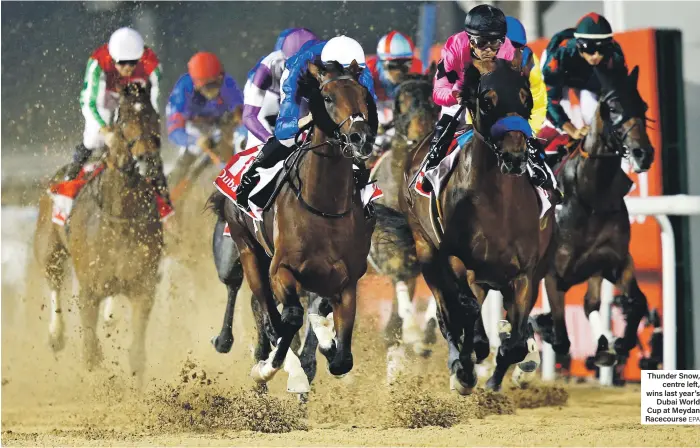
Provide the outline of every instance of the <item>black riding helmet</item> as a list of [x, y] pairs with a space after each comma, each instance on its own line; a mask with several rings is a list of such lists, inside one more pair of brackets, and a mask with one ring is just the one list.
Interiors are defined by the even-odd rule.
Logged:
[[503, 12], [499, 9], [490, 5], [485, 4], [476, 6], [469, 11], [465, 19], [464, 28], [466, 32], [470, 36], [502, 39], [506, 37], [507, 29], [506, 18]]

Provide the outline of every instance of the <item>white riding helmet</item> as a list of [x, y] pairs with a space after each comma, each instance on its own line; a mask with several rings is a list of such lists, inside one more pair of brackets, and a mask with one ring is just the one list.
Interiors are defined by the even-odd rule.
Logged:
[[139, 60], [142, 56], [144, 52], [144, 42], [142, 36], [136, 31], [128, 27], [124, 27], [117, 30], [111, 35], [108, 46], [109, 54], [115, 62], [124, 61], [132, 61]]
[[344, 35], [331, 38], [322, 49], [321, 58], [322, 62], [336, 61], [345, 67], [349, 66], [355, 59], [359, 65], [365, 67], [365, 54], [360, 44], [355, 40]]

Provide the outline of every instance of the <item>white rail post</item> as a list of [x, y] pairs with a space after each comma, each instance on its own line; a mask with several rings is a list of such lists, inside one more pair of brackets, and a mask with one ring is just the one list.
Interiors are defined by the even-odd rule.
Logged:
[[[613, 344], [611, 325], [612, 304], [614, 296], [614, 285], [606, 280], [603, 280], [601, 287], [601, 294], [600, 313], [603, 326], [603, 334], [607, 339], [610, 344]], [[599, 381], [602, 386], [612, 386], [613, 382], [613, 367], [599, 367]]]
[[[555, 353], [551, 345], [543, 341], [542, 342], [542, 360], [541, 365], [542, 381], [554, 381], [556, 377], [556, 360]], [[542, 305], [543, 313], [551, 312], [548, 295], [544, 286], [544, 279], [541, 283], [542, 299]]]
[[677, 336], [676, 301], [675, 252], [675, 235], [669, 218], [665, 215], [654, 215], [661, 228], [662, 262], [663, 269], [662, 274], [662, 292], [663, 302], [662, 319], [663, 341], [663, 370], [676, 370], [676, 342]]

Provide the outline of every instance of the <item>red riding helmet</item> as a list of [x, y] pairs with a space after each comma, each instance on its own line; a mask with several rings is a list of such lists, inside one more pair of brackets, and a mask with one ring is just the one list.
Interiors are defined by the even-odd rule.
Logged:
[[215, 54], [208, 52], [198, 52], [192, 57], [188, 63], [188, 71], [196, 87], [200, 87], [217, 79], [222, 74], [223, 70], [222, 64]]

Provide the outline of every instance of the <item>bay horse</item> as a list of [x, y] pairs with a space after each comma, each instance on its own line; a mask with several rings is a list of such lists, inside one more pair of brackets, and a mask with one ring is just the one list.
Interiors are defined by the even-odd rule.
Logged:
[[[412, 303], [420, 270], [412, 234], [407, 221], [399, 209], [400, 192], [404, 181], [405, 166], [413, 148], [429, 135], [439, 116], [440, 109], [432, 100], [433, 79], [435, 68], [434, 64], [426, 75], [410, 74], [398, 87], [393, 109], [395, 135], [391, 138], [389, 150], [382, 154], [373, 169], [371, 176], [382, 188], [384, 195], [377, 202], [377, 224], [372, 239], [369, 260], [370, 264], [378, 273], [391, 277], [395, 292], [390, 318], [384, 330], [384, 337], [388, 347], [395, 347], [401, 343], [412, 347], [415, 352], [425, 356], [429, 354], [428, 344], [435, 343], [436, 320], [429, 318], [423, 333], [415, 318]], [[397, 225], [396, 219], [404, 222]]]
[[[138, 84], [130, 84], [124, 88], [120, 97], [114, 131], [116, 135], [115, 143], [107, 148], [104, 158], [104, 169], [85, 185], [76, 197], [66, 226], [62, 227], [52, 222], [52, 199], [47, 193], [40, 198], [38, 222], [34, 237], [34, 253], [50, 286], [51, 294], [50, 344], [56, 352], [64, 347], [63, 311], [59, 299], [64, 280], [64, 263], [71, 257], [79, 286], [77, 302], [83, 333], [83, 359], [88, 369], [92, 370], [101, 362], [102, 354], [96, 332], [99, 305], [102, 299], [119, 294], [129, 297], [132, 308], [133, 339], [129, 352], [131, 373], [140, 385], [145, 367], [145, 342], [147, 323], [154, 301], [163, 243], [163, 233], [155, 198], [155, 188], [146, 181], [146, 175], [151, 175], [160, 162], [160, 129], [158, 115], [151, 105], [149, 92]], [[66, 167], [62, 167], [53, 178], [52, 184], [63, 178]]]
[[[308, 99], [313, 121], [311, 141], [296, 152], [287, 179], [265, 215], [261, 230], [271, 237], [274, 253], [270, 258], [255, 236], [254, 222], [230, 201], [221, 200], [221, 193], [215, 192], [210, 200], [218, 214], [229, 225], [232, 238], [239, 252], [244, 274], [258, 303], [261, 319], [257, 323], [259, 330], [264, 329], [275, 348], [271, 355], [269, 346], [255, 356], [261, 359], [252, 369], [251, 376], [259, 383], [267, 383], [282, 367], [293, 338], [303, 323], [303, 309], [298, 296], [303, 289], [328, 299], [332, 308], [336, 337], [331, 348], [324, 353], [329, 359], [329, 372], [335, 376], [343, 376], [353, 368], [351, 344], [356, 308], [357, 282], [366, 271], [370, 240], [375, 224], [374, 218], [366, 219], [353, 174], [353, 158], [365, 160], [371, 152], [376, 126], [376, 108], [369, 107], [368, 92], [357, 80], [362, 69], [355, 61], [346, 69], [334, 62], [329, 64], [311, 63], [300, 85], [300, 94]], [[277, 301], [284, 306], [280, 314], [277, 308]]]
[[[474, 364], [482, 361], [489, 355], [489, 343], [474, 330], [481, 324], [480, 308], [489, 290], [496, 289], [502, 293], [508, 320], [500, 322], [499, 331], [502, 342], [496, 358], [496, 369], [485, 386], [498, 391], [509, 365], [519, 363], [515, 372], [534, 372], [539, 360], [528, 318], [537, 298], [539, 282], [545, 275], [552, 252], [553, 210], [549, 209], [540, 220], [540, 203], [537, 192], [525, 175], [528, 144], [523, 126], [530, 114], [532, 99], [526, 73], [509, 61], [492, 61], [477, 61], [465, 71], [465, 85], [461, 95], [473, 115], [474, 135], [457, 156], [454, 170], [431, 207], [431, 199], [419, 197], [410, 190], [409, 179], [413, 178], [429, 148], [427, 139], [418, 147], [406, 169], [402, 204], [412, 228], [423, 275], [437, 301], [439, 325], [449, 347], [448, 364], [451, 388], [461, 394], [470, 394], [477, 382]], [[440, 215], [442, 231], [435, 227], [432, 217]]]
[[[565, 199], [557, 213], [556, 254], [544, 280], [552, 313], [541, 315], [533, 319], [544, 340], [552, 344], [554, 351], [560, 354], [568, 354], [570, 345], [565, 322], [565, 294], [573, 285], [588, 281], [588, 289], [585, 296], [584, 309], [592, 328], [594, 340], [597, 345], [594, 360], [597, 365], [608, 366], [626, 359], [630, 350], [636, 346], [638, 327], [641, 319], [649, 315], [647, 301], [636, 280], [633, 260], [629, 252], [630, 234], [630, 221], [624, 198], [632, 184], [621, 168], [621, 159], [628, 159], [634, 171], [638, 173], [646, 172], [650, 168], [654, 158], [654, 150], [647, 135], [645, 114], [648, 108], [637, 90], [638, 66], [630, 74], [614, 77], [596, 71], [602, 87], [597, 109], [588, 135], [578, 143], [558, 171], [558, 180], [565, 194]], [[601, 284], [603, 279], [610, 281], [622, 292], [622, 308], [626, 322], [623, 338], [616, 340], [612, 349], [603, 331], [599, 313]]]

